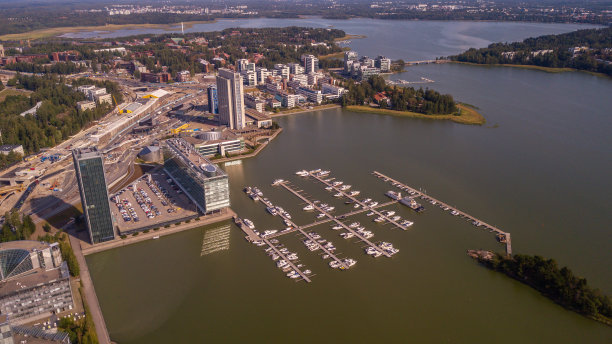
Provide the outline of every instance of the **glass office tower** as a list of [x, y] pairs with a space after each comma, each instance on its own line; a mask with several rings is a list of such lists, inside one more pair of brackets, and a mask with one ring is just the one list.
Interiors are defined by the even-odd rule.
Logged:
[[72, 151], [77, 180], [84, 214], [91, 241], [94, 244], [114, 239], [115, 238], [104, 171], [103, 155], [95, 148], [80, 148]]

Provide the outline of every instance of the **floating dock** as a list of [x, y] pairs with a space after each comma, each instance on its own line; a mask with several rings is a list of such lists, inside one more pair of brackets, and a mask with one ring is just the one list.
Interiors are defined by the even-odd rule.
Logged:
[[506, 243], [506, 252], [508, 256], [512, 255], [511, 237], [510, 233], [502, 231], [502, 230], [479, 219], [450, 205], [424, 193], [379, 172], [375, 171], [371, 173], [379, 178], [383, 179], [386, 182], [393, 183], [393, 186], [397, 187], [425, 200], [435, 201], [435, 202], [440, 204], [441, 207], [446, 207], [463, 217], [467, 218], [486, 227], [486, 229], [496, 232], [500, 241]]

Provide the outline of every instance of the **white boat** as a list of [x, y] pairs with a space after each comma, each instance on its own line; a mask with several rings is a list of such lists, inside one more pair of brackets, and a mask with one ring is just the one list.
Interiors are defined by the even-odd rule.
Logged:
[[380, 223], [384, 221], [384, 218], [379, 216], [379, 218], [378, 216], [375, 220], [374, 218], [374, 222]]
[[399, 216], [395, 216], [390, 219], [393, 221], [398, 221], [402, 218]]
[[325, 190], [328, 191], [332, 191], [333, 189], [333, 187], [329, 186], [330, 187], [325, 187]]
[[159, 239], [160, 237], [158, 234], [157, 236], [155, 236], [151, 239]]
[[314, 206], [310, 204], [306, 206], [302, 209], [306, 211], [310, 211], [314, 210]]
[[274, 186], [278, 185], [284, 182], [284, 180], [282, 179], [277, 179], [271, 184]]
[[358, 204], [355, 204], [353, 208], [358, 209], [356, 208], [360, 208], [360, 204], [356, 203]]
[[343, 226], [339, 225], [335, 225], [337, 226], [333, 226], [332, 229], [335, 230], [339, 230], [343, 228]]
[[341, 185], [344, 183], [341, 181], [336, 181], [332, 183], [332, 186], [336, 187]]
[[244, 220], [243, 218], [243, 223], [249, 228], [251, 229], [255, 229], [254, 223], [250, 220], [245, 218]]
[[360, 191], [356, 190], [352, 191], [349, 193], [349, 195], [354, 197], [355, 196], [359, 195], [360, 193]]
[[386, 211], [385, 214], [387, 216], [391, 216], [395, 214], [395, 211]]
[[334, 197], [339, 197], [337, 198], [343, 197], [343, 194], [339, 192], [339, 193], [334, 194]]
[[369, 207], [374, 207], [378, 205], [380, 203], [377, 202], [373, 202], [369, 204]]
[[458, 213], [456, 210], [453, 210], [452, 212], [451, 210], [451, 214], [455, 216], [459, 215], [459, 211]]
[[300, 171], [299, 171], [295, 173], [296, 175], [304, 177], [309, 175], [308, 171], [304, 170]]
[[344, 185], [340, 187], [340, 190], [345, 191], [351, 188], [353, 186], [349, 185]]
[[319, 213], [317, 216], [318, 220], [319, 219], [323, 218], [327, 215], [323, 213]]
[[266, 209], [270, 214], [274, 216], [278, 215], [278, 213], [276, 209], [272, 207], [267, 207]]
[[352, 228], [356, 228], [360, 226], [360, 223], [358, 222], [354, 222], [350, 224], [349, 227]]
[[376, 214], [372, 211], [370, 212], [369, 212], [365, 215], [368, 216], [372, 216]]

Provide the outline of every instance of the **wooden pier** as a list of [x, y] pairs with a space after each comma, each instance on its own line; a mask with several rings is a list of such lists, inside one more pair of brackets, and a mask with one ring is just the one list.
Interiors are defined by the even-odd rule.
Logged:
[[468, 218], [474, 222], [479, 223], [486, 227], [488, 229], [495, 232], [505, 241], [506, 247], [506, 252], [508, 256], [512, 255], [511, 237], [510, 233], [502, 231], [502, 230], [479, 219], [452, 206], [435, 198], [424, 193], [379, 172], [375, 171], [374, 170], [373, 174], [387, 182], [395, 183], [396, 188], [399, 185], [406, 189], [410, 190], [410, 192], [425, 200], [430, 200], [439, 203], [442, 207], [446, 207], [453, 211], [457, 212], [461, 216]]

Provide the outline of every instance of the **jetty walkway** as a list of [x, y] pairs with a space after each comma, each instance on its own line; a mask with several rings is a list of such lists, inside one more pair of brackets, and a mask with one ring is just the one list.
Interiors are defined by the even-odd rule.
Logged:
[[497, 233], [500, 241], [506, 244], [506, 253], [508, 256], [512, 256], [511, 234], [503, 231], [497, 227], [489, 224], [455, 207], [450, 205], [424, 193], [394, 179], [379, 172], [375, 171], [371, 173], [379, 178], [383, 179], [386, 182], [392, 183], [392, 185], [397, 187], [419, 197], [425, 200], [433, 201], [440, 204], [440, 206], [449, 208], [449, 210], [455, 211], [457, 215], [470, 219], [476, 224], [484, 225], [488, 229]]

